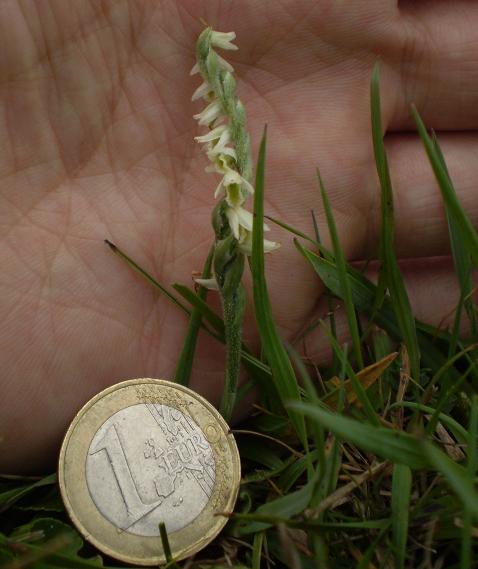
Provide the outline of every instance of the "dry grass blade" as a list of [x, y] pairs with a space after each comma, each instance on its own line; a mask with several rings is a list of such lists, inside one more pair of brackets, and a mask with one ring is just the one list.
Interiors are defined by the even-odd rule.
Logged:
[[364, 483], [372, 478], [387, 466], [386, 461], [381, 463], [375, 464], [358, 476], [350, 476], [351, 481], [338, 489], [321, 501], [317, 507], [306, 511], [307, 517], [312, 518], [327, 510], [332, 509], [337, 505], [352, 492]]

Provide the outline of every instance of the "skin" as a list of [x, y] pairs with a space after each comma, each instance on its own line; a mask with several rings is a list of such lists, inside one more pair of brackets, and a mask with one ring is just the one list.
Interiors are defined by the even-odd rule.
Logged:
[[[319, 165], [334, 211], [342, 244], [350, 260], [376, 257], [379, 228], [379, 195], [370, 136], [369, 85], [373, 64], [380, 57], [383, 122], [395, 196], [397, 252], [403, 263], [412, 304], [419, 317], [435, 325], [453, 308], [457, 299], [441, 197], [410, 117], [409, 104], [414, 101], [426, 124], [437, 131], [462, 203], [475, 225], [478, 219], [478, 202], [474, 185], [477, 175], [478, 4], [456, 0], [427, 2], [266, 0], [237, 2], [185, 0], [79, 2], [6, 0], [0, 4], [0, 360], [0, 470], [14, 473], [52, 469], [63, 433], [78, 408], [102, 388], [132, 377], [172, 377], [188, 319], [108, 250], [105, 237], [118, 245], [163, 283], [192, 283], [192, 272], [201, 269], [212, 239], [210, 220], [216, 176], [203, 172], [207, 162], [193, 138], [201, 131], [191, 116], [201, 110], [202, 102], [189, 102], [199, 78], [189, 76], [202, 17], [218, 31], [236, 31], [240, 51], [223, 53], [236, 69], [240, 97], [246, 106], [255, 157], [264, 122], [269, 132], [266, 184], [266, 212], [311, 234], [310, 210], [315, 208], [325, 242], [329, 243], [314, 171]], [[282, 242], [282, 248], [267, 258], [267, 274], [274, 312], [282, 334], [289, 339], [324, 310], [319, 281], [293, 248], [290, 235], [274, 226], [268, 237]], [[191, 386], [216, 401], [221, 390], [224, 351], [212, 339], [201, 337]], [[327, 353], [323, 338], [314, 336], [308, 339], [308, 353], [321, 362]], [[258, 346], [251, 309], [246, 318], [245, 335], [251, 345]]]

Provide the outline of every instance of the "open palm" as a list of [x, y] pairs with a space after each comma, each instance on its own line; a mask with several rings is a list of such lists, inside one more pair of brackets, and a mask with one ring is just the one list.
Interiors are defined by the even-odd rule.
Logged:
[[[199, 133], [192, 117], [201, 104], [189, 102], [198, 80], [189, 76], [202, 17], [217, 30], [236, 31], [239, 50], [230, 56], [238, 78], [239, 94], [245, 104], [255, 153], [264, 122], [270, 126], [266, 179], [266, 211], [297, 227], [310, 229], [310, 209], [320, 209], [314, 170], [319, 164], [333, 206], [342, 242], [349, 258], [361, 259], [376, 255], [378, 224], [378, 192], [371, 145], [368, 89], [373, 62], [382, 58], [382, 110], [396, 194], [397, 248], [401, 257], [429, 257], [447, 254], [446, 223], [436, 187], [416, 135], [410, 132], [409, 103], [414, 101], [428, 125], [447, 132], [440, 137], [463, 203], [474, 220], [478, 213], [472, 185], [477, 172], [475, 127], [478, 123], [477, 91], [478, 7], [471, 3], [450, 2], [337, 1], [163, 1], [78, 2], [5, 0], [0, 7], [0, 261], [1, 265], [0, 330], [0, 469], [17, 471], [51, 465], [65, 427], [81, 404], [105, 386], [133, 377], [171, 377], [187, 323], [186, 318], [111, 254], [103, 239], [111, 239], [164, 283], [191, 282], [191, 273], [201, 268], [212, 240], [210, 216], [216, 179], [203, 171], [206, 161], [192, 138]], [[289, 236], [275, 228], [271, 238], [282, 242], [282, 248], [268, 258], [268, 276], [275, 316], [284, 335], [292, 335], [320, 310], [320, 285], [292, 247]], [[414, 265], [410, 290], [422, 317], [438, 320], [453, 304], [453, 278], [447, 258]], [[201, 338], [194, 374], [194, 387], [212, 398], [219, 395], [223, 372], [223, 354], [211, 338]], [[250, 313], [245, 332], [254, 344], [253, 320]]]

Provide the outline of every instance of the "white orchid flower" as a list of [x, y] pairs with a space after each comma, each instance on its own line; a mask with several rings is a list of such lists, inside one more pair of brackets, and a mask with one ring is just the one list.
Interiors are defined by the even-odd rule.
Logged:
[[220, 154], [214, 158], [213, 164], [206, 167], [205, 171], [209, 173], [214, 173], [225, 174], [228, 169], [235, 167], [235, 162], [236, 158], [235, 154], [231, 156], [226, 154]]
[[229, 130], [228, 125], [224, 124], [216, 127], [211, 130], [206, 134], [194, 137], [195, 140], [200, 143], [206, 143], [210, 142], [219, 141], [224, 132]]
[[233, 184], [237, 184], [244, 188], [250, 195], [254, 194], [254, 189], [252, 185], [236, 171], [229, 169], [225, 174], [223, 182], [226, 187], [227, 187]]
[[[252, 232], [253, 224], [253, 214], [241, 206], [238, 205], [233, 207], [229, 207], [226, 211], [230, 226], [235, 238], [240, 241], [241, 235], [241, 228], [246, 230]], [[264, 231], [269, 231], [269, 227], [264, 223]]]
[[213, 162], [215, 161], [217, 156], [221, 155], [221, 154], [229, 156], [235, 160], [237, 160], [235, 149], [227, 145], [231, 140], [231, 135], [230, 130], [225, 124], [226, 128], [220, 132], [219, 138], [215, 137], [215, 142], [210, 142], [206, 148], [207, 155], [209, 159]]
[[[226, 50], [237, 50], [239, 47], [231, 43], [235, 38], [236, 36], [235, 32], [222, 32], [212, 31], [210, 39], [211, 45], [218, 48]], [[219, 62], [220, 67], [232, 73], [234, 71], [232, 65], [224, 59], [218, 54], [216, 54]], [[190, 72], [191, 76], [196, 74], [200, 72], [199, 64], [195, 63]]]
[[196, 142], [205, 143], [204, 149], [206, 152], [209, 159], [214, 163], [219, 159], [219, 168], [213, 168], [212, 171], [223, 171], [221, 155], [229, 156], [234, 162], [237, 158], [236, 153], [234, 148], [226, 146], [231, 139], [230, 131], [228, 125], [220, 125], [204, 135], [195, 137]]
[[198, 120], [199, 125], [206, 125], [208, 126], [212, 123], [218, 118], [223, 116], [223, 111], [221, 106], [218, 100], [213, 100], [201, 113], [194, 115], [194, 118]]
[[231, 43], [236, 37], [236, 35], [234, 31], [229, 32], [225, 32], [211, 31], [210, 41], [212, 46], [217, 47], [221, 49], [228, 50], [237, 50], [238, 48], [237, 46]]
[[214, 195], [216, 199], [222, 192], [226, 192], [226, 201], [230, 207], [234, 207], [242, 205], [246, 199], [248, 193], [253, 195], [254, 191], [254, 187], [236, 171], [232, 169], [228, 168], [225, 173], [223, 178], [217, 187]]
[[213, 90], [211, 86], [205, 81], [195, 90], [191, 98], [193, 102], [201, 98], [206, 99], [204, 100], [209, 100], [209, 94], [214, 91]]
[[196, 278], [194, 280], [196, 283], [208, 289], [209, 290], [214, 290], [218, 291], [219, 289], [217, 281], [214, 277], [208, 279]]
[[[252, 232], [242, 227], [241, 227], [238, 241], [241, 252], [247, 255], [252, 255]], [[264, 254], [270, 252], [280, 248], [280, 243], [275, 242], [265, 239], [263, 241], [264, 250]]]
[[231, 229], [235, 238], [239, 241], [240, 231], [240, 226], [250, 231], [252, 230], [253, 217], [252, 213], [240, 206], [231, 207], [226, 210], [226, 214], [228, 218]]
[[216, 53], [217, 60], [220, 68], [227, 71], [231, 73], [234, 73], [234, 69], [232, 65], [226, 60]]
[[237, 159], [235, 148], [224, 146], [219, 153], [219, 151], [215, 151], [213, 146], [207, 148], [206, 152], [209, 159], [215, 164], [217, 158], [221, 156], [229, 156], [233, 161], [234, 164]]

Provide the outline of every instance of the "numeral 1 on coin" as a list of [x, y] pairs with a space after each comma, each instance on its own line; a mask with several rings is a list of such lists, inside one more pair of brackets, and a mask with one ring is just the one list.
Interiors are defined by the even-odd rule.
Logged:
[[125, 504], [130, 522], [129, 526], [143, 516], [158, 504], [160, 500], [154, 504], [144, 504], [140, 496], [133, 478], [116, 426], [113, 424], [108, 429], [104, 435], [90, 451], [90, 455], [104, 450], [106, 453]]

